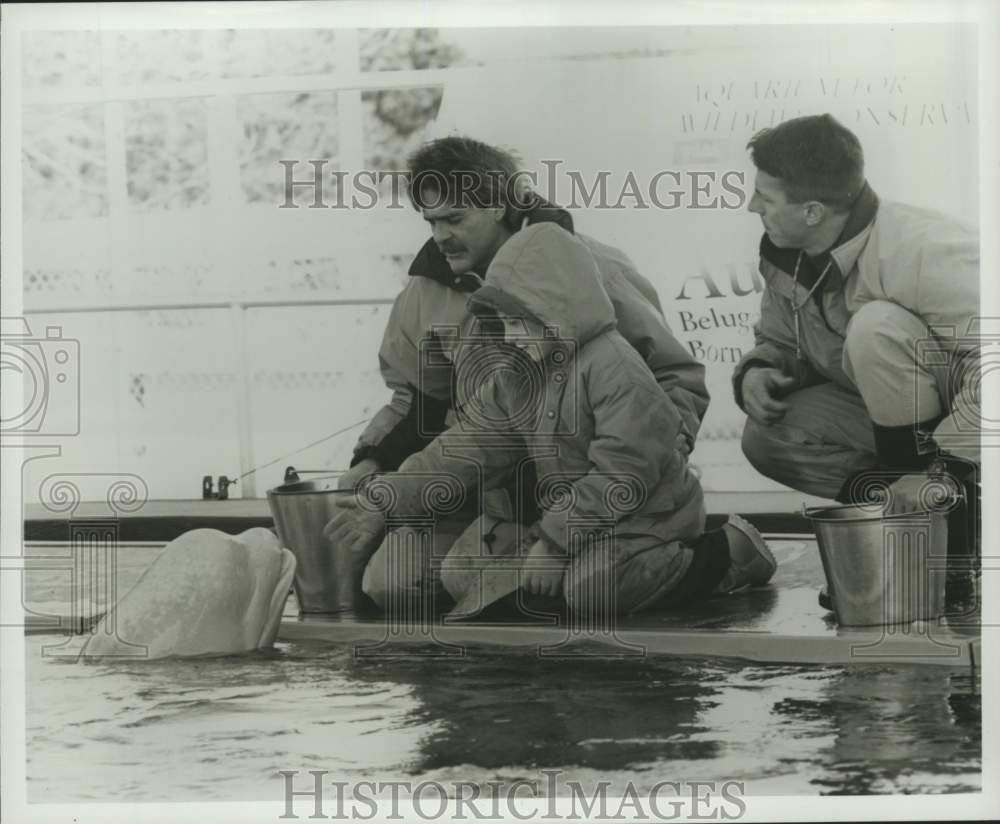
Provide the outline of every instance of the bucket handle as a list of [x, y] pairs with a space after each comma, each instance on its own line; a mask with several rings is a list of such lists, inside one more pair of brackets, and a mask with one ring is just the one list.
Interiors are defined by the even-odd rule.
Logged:
[[[824, 506], [808, 507], [804, 501], [802, 504], [801, 513], [803, 517], [811, 519], [817, 514], [827, 512], [862, 507], [871, 507], [874, 509], [879, 506], [879, 502], [874, 501], [867, 504], [839, 504], [832, 506]], [[949, 507], [953, 506], [959, 501], [965, 500], [965, 494], [960, 491], [946, 502]], [[920, 513], [901, 512], [888, 517], [895, 517], [905, 515], [919, 514]], [[926, 513], [931, 513], [935, 510], [922, 510]]]
[[[834, 506], [808, 507], [803, 501], [801, 513], [804, 517], [812, 517], [815, 512], [843, 509], [854, 506], [874, 506], [886, 503], [885, 497], [881, 495], [882, 490], [873, 488], [872, 493], [879, 497], [869, 503], [853, 504], [839, 504]], [[946, 499], [940, 502], [950, 509], [960, 502], [965, 502], [967, 498], [966, 491], [963, 485], [959, 484], [952, 491], [951, 495]], [[925, 511], [935, 511], [931, 509]]]
[[802, 504], [801, 513], [803, 517], [810, 518], [819, 513], [828, 512], [834, 510], [841, 510], [853, 508], [860, 506], [869, 506], [874, 507], [878, 505], [878, 502], [873, 502], [869, 504], [839, 504], [832, 506], [820, 506], [808, 507], [804, 501]]
[[308, 470], [296, 469], [294, 466], [290, 465], [285, 468], [283, 483], [287, 484], [297, 482], [301, 480], [300, 475], [304, 474], [333, 475], [343, 474], [343, 471], [331, 470]]

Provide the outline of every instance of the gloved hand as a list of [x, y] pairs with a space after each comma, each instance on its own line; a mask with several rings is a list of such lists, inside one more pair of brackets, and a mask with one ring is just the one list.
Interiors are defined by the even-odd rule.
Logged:
[[374, 552], [384, 535], [384, 521], [381, 513], [361, 507], [356, 496], [341, 495], [336, 497], [334, 504], [337, 513], [324, 528], [323, 534], [332, 544], [347, 545], [354, 553], [367, 557]]
[[380, 468], [377, 462], [374, 458], [367, 458], [362, 460], [338, 478], [337, 485], [338, 489], [356, 489], [363, 485], [364, 481], [374, 474], [378, 472]]

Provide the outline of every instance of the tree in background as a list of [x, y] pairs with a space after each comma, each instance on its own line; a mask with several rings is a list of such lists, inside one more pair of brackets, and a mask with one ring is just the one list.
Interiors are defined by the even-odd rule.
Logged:
[[[427, 128], [437, 116], [443, 95], [441, 86], [415, 88], [374, 90], [363, 93], [365, 163], [368, 168], [383, 171], [398, 171], [404, 169], [406, 156], [425, 139]], [[464, 55], [459, 48], [442, 37], [440, 29], [384, 29], [362, 30], [360, 40], [361, 70], [367, 72], [399, 70], [421, 70], [446, 68], [464, 64]]]

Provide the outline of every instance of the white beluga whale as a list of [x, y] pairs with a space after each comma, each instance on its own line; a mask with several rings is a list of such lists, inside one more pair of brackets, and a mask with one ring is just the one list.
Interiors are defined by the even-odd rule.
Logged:
[[270, 647], [274, 642], [295, 569], [295, 557], [270, 530], [258, 526], [233, 536], [214, 529], [195, 529], [172, 540], [136, 583], [100, 621], [81, 651], [84, 657], [126, 657], [133, 660], [245, 653]]

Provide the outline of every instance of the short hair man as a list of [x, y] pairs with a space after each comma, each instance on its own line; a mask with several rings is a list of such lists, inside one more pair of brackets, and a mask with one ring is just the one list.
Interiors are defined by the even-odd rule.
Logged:
[[[766, 284], [754, 348], [738, 364], [732, 377], [737, 402], [749, 416], [743, 434], [743, 451], [760, 473], [798, 490], [844, 502], [860, 500], [875, 476], [889, 485], [889, 512], [922, 509], [933, 476], [945, 469], [967, 487], [968, 502], [974, 502], [979, 454], [979, 404], [975, 334], [979, 305], [978, 233], [972, 228], [938, 212], [880, 200], [865, 179], [862, 148], [856, 136], [828, 114], [795, 118], [756, 134], [748, 144], [757, 173], [749, 210], [760, 216], [765, 232], [760, 245], [760, 270]], [[949, 520], [950, 544], [973, 544], [974, 506]]]
[[[427, 143], [410, 158], [408, 171], [411, 202], [430, 225], [433, 237], [419, 250], [410, 268], [410, 280], [394, 303], [378, 355], [384, 381], [393, 391], [392, 401], [377, 414], [359, 438], [350, 470], [341, 480], [342, 487], [352, 486], [373, 472], [395, 470], [410, 455], [421, 450], [445, 429], [453, 403], [453, 368], [449, 368], [448, 342], [441, 329], [460, 326], [468, 319], [467, 299], [482, 283], [485, 272], [499, 248], [524, 226], [552, 221], [572, 233], [572, 217], [520, 185], [516, 160], [506, 151], [466, 137], [449, 137]], [[675, 405], [682, 421], [680, 446], [686, 455], [691, 451], [709, 399], [703, 369], [673, 336], [663, 316], [656, 291], [621, 251], [579, 234], [595, 258], [605, 290], [612, 301], [619, 332], [643, 357], [663, 391]], [[364, 587], [379, 605], [386, 600], [384, 569], [391, 542], [384, 543], [369, 563]], [[436, 525], [436, 553], [443, 553], [477, 515], [470, 512]], [[514, 490], [524, 493], [512, 507], [527, 521], [535, 516], [534, 483], [529, 479]], [[441, 581], [413, 580], [413, 591], [439, 590]], [[406, 565], [412, 570], [429, 568], [412, 562]]]

